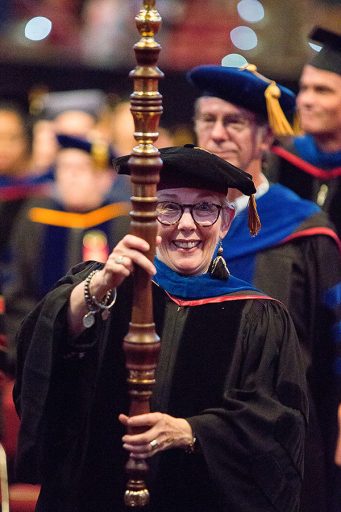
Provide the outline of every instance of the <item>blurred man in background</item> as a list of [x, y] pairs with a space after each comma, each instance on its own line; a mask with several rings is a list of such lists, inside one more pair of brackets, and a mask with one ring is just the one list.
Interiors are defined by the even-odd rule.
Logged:
[[341, 232], [341, 35], [321, 28], [315, 28], [309, 37], [323, 46], [322, 50], [313, 57], [311, 61], [304, 66], [299, 83], [299, 92], [297, 98], [297, 106], [301, 128], [305, 135], [287, 139], [273, 147], [272, 151], [278, 158], [277, 162], [272, 162], [269, 170], [271, 179], [287, 186], [304, 198], [310, 199], [316, 202], [328, 213], [340, 236]]

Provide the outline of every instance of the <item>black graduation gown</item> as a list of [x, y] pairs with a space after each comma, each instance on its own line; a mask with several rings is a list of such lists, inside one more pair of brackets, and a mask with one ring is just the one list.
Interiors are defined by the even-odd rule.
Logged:
[[[324, 211], [308, 214], [309, 203], [300, 202], [278, 185], [270, 185], [269, 191], [257, 200], [261, 220], [263, 225], [258, 237], [252, 238], [248, 235], [247, 210], [238, 214], [223, 242], [225, 258], [232, 274], [251, 283], [271, 296], [283, 302], [287, 307], [294, 322], [304, 357], [310, 400], [310, 426], [307, 441], [305, 472], [301, 512], [331, 512], [331, 499], [341, 485], [334, 480], [338, 471], [334, 463], [337, 429], [337, 408], [341, 398], [341, 374], [339, 332], [341, 317], [341, 257], [337, 238]], [[308, 212], [300, 221], [290, 224], [291, 213], [294, 218], [299, 207]], [[277, 189], [278, 193], [271, 200], [271, 194]], [[269, 207], [264, 207], [265, 201]]]
[[[177, 305], [162, 288], [154, 286], [155, 329], [161, 336], [161, 349], [151, 409], [188, 419], [198, 440], [199, 450], [190, 456], [182, 450], [170, 450], [151, 458], [150, 482], [151, 506], [146, 510], [156, 512], [271, 512], [298, 512], [303, 465], [303, 448], [307, 413], [304, 372], [294, 326], [284, 306], [269, 298], [246, 299], [243, 295], [216, 303], [202, 303], [196, 306]], [[95, 264], [78, 273], [67, 276], [25, 320], [18, 337], [18, 374], [14, 393], [16, 405], [22, 419], [19, 437], [17, 468], [19, 479], [43, 482], [37, 512], [108, 512], [124, 510], [122, 505], [125, 477], [123, 466], [126, 456], [121, 447], [122, 428], [117, 419], [119, 412], [128, 412], [126, 381], [122, 340], [128, 330], [131, 307], [131, 289], [129, 279], [118, 289], [118, 298], [107, 323], [100, 319], [76, 340], [71, 340], [66, 333], [66, 307], [72, 288], [86, 276]]]
[[341, 166], [337, 167], [328, 166], [328, 168], [321, 164], [315, 166], [304, 160], [298, 152], [293, 143], [292, 139], [288, 138], [272, 148], [272, 155], [269, 156], [269, 165], [268, 176], [272, 181], [280, 183], [289, 188], [305, 199], [308, 199], [318, 203], [328, 215], [334, 225], [339, 236], [341, 237]]

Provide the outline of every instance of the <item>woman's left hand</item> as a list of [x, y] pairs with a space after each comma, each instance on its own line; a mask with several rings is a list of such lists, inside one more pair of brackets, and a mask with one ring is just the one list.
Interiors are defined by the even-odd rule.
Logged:
[[130, 418], [123, 414], [120, 414], [119, 419], [128, 429], [148, 429], [141, 433], [136, 434], [130, 433], [125, 434], [122, 439], [124, 448], [132, 454], [136, 458], [145, 458], [152, 457], [155, 453], [172, 448], [185, 448], [191, 445], [193, 441], [193, 435], [191, 426], [185, 419], [173, 417], [164, 413], [154, 412], [131, 417]]

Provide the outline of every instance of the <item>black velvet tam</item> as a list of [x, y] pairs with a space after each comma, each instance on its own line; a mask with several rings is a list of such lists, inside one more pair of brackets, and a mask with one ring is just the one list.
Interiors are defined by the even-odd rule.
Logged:
[[[212, 96], [220, 98], [228, 102], [235, 104], [262, 116], [266, 119], [268, 115], [265, 96], [265, 92], [272, 81], [261, 75], [257, 72], [242, 68], [231, 67], [212, 65], [204, 65], [193, 68], [187, 75], [188, 81], [200, 91], [201, 96]], [[295, 111], [295, 94], [290, 90], [276, 83], [280, 92], [279, 103], [285, 115], [289, 116]]]
[[321, 51], [317, 53], [309, 63], [311, 65], [317, 68], [333, 72], [341, 75], [341, 35], [320, 27], [315, 27], [309, 36], [310, 39], [323, 45]]
[[90, 141], [86, 139], [76, 137], [64, 134], [58, 134], [57, 139], [60, 149], [69, 149], [73, 148], [78, 149], [90, 154], [93, 158], [98, 166], [103, 168], [108, 167], [113, 167], [113, 159], [117, 156], [114, 152], [111, 146], [106, 143], [102, 141]]
[[[229, 188], [236, 188], [246, 195], [254, 194], [256, 191], [251, 175], [234, 166], [216, 155], [191, 144], [186, 144], [185, 146], [161, 148], [159, 151], [163, 164], [160, 173], [160, 182], [157, 189], [176, 188], [194, 188], [210, 190], [226, 194]], [[114, 164], [120, 174], [130, 174], [130, 167], [128, 163], [130, 155], [128, 155], [114, 159]]]

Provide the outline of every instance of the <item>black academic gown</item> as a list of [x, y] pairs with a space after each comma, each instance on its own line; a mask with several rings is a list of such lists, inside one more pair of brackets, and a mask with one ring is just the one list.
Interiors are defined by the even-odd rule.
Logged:
[[[278, 302], [258, 294], [253, 300], [241, 292], [211, 303], [204, 299], [200, 303], [178, 302], [158, 286], [154, 286], [154, 313], [157, 333], [161, 336], [161, 349], [151, 409], [188, 419], [198, 440], [198, 450], [190, 455], [179, 449], [170, 450], [151, 458], [150, 480], [151, 506], [146, 510], [156, 512], [298, 512], [303, 466], [303, 449], [307, 412], [304, 373], [295, 330], [286, 309]], [[94, 326], [77, 339], [71, 340], [66, 331], [66, 308], [71, 291], [97, 264], [65, 278], [25, 320], [18, 337], [18, 371], [15, 389], [15, 402], [22, 419], [18, 448], [17, 469], [20, 480], [43, 481], [37, 512], [108, 512], [124, 510], [122, 500], [126, 478], [123, 467], [127, 456], [121, 448], [123, 428], [116, 419], [119, 413], [128, 411], [126, 377], [122, 341], [128, 330], [131, 308], [131, 283], [127, 279], [118, 291], [118, 299], [107, 322], [98, 317]]]
[[[289, 188], [305, 199], [309, 199], [319, 204], [328, 215], [330, 219], [335, 226], [339, 236], [341, 236], [341, 152], [335, 153], [334, 161], [327, 162], [322, 159], [318, 159], [319, 153], [309, 161], [300, 153], [299, 148], [295, 146], [294, 139], [289, 138], [272, 147], [272, 155], [269, 159], [269, 176], [272, 181], [280, 183]], [[312, 137], [306, 136], [308, 143]]]
[[310, 425], [307, 443], [305, 471], [301, 512], [331, 512], [333, 496], [341, 485], [334, 480], [338, 471], [334, 463], [337, 429], [337, 407], [341, 399], [341, 376], [339, 327], [341, 320], [341, 266], [340, 243], [325, 213], [314, 209], [312, 202], [304, 201], [287, 189], [278, 185], [270, 185], [269, 191], [257, 200], [258, 209], [263, 226], [256, 238], [249, 237], [246, 209], [238, 214], [223, 242], [225, 258], [232, 274], [251, 283], [286, 305], [294, 322], [304, 357], [310, 400]]

